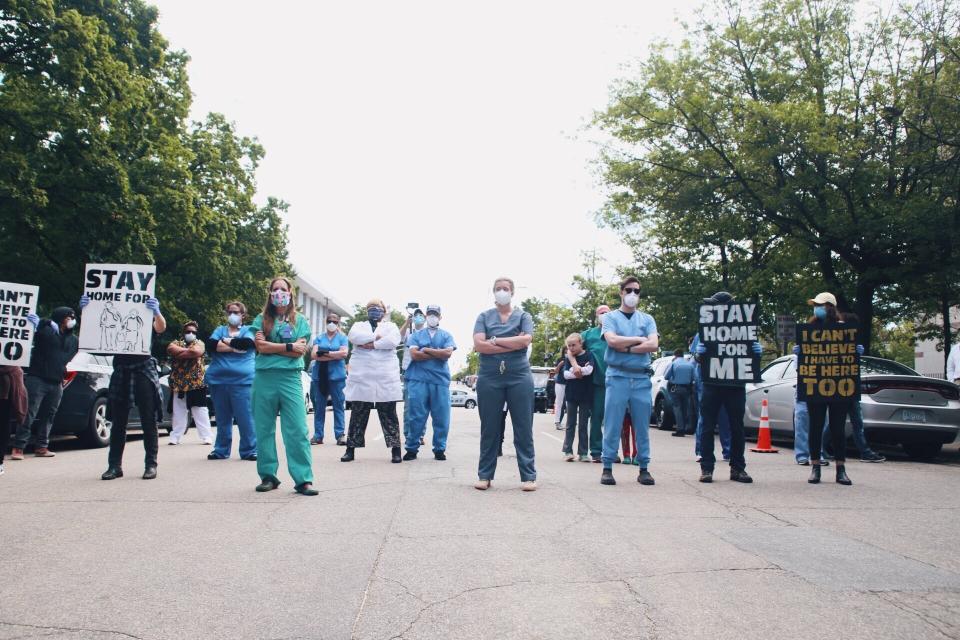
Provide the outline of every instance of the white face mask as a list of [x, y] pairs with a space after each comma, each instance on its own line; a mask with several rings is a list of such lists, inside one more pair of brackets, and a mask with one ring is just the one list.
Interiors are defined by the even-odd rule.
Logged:
[[328, 322], [326, 326], [328, 332], [333, 332], [337, 330], [338, 326], [337, 324], [332, 322]]
[[427, 325], [431, 328], [436, 328], [439, 324], [439, 318], [435, 316], [431, 315], [426, 317], [426, 321]]
[[499, 289], [494, 292], [495, 302], [500, 305], [505, 305], [509, 304], [512, 298], [512, 293], [508, 290]]
[[193, 333], [186, 333], [185, 332], [184, 337], [185, 342], [190, 343], [196, 340], [196, 335]]
[[65, 326], [67, 330], [72, 330], [76, 325], [76, 319], [74, 318], [70, 318], [66, 321]]
[[630, 308], [634, 308], [637, 306], [639, 299], [639, 295], [635, 293], [627, 293], [623, 298], [623, 302], [626, 306]]
[[228, 315], [228, 321], [231, 326], [239, 326], [242, 320], [242, 316], [238, 313], [232, 313]]

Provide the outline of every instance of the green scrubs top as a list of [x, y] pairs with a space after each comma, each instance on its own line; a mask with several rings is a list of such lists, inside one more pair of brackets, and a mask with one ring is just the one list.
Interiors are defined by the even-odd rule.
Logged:
[[[276, 319], [272, 330], [266, 340], [276, 343], [292, 343], [304, 337], [309, 347], [311, 336], [311, 330], [307, 319], [301, 314], [297, 314], [295, 322], [292, 323]], [[304, 358], [293, 358], [279, 354], [263, 354], [257, 353], [255, 363], [256, 371], [271, 370], [304, 370]], [[263, 325], [263, 315], [259, 314], [250, 325], [254, 332], [262, 331]]]

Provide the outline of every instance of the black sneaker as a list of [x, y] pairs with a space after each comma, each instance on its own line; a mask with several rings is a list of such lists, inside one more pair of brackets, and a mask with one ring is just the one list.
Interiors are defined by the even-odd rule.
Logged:
[[713, 472], [708, 470], [702, 470], [701, 475], [698, 482], [705, 483], [712, 483], [712, 479]]
[[674, 437], [683, 437], [685, 436], [685, 432], [675, 431], [671, 434]]
[[404, 454], [402, 459], [405, 461], [409, 461], [414, 460], [416, 459], [418, 454], [417, 451], [409, 450]]
[[602, 472], [600, 484], [605, 485], [616, 485], [616, 481], [612, 473], [612, 469], [604, 468]]
[[434, 454], [435, 460], [441, 461], [445, 461], [447, 459], [444, 451], [435, 451]]
[[730, 480], [732, 481], [744, 483], [752, 483], [753, 481], [752, 477], [748, 475], [746, 471], [743, 469], [732, 467], [730, 471]]
[[347, 446], [347, 442], [345, 437], [344, 436], [340, 436], [337, 440], [336, 444], [339, 446]]
[[647, 469], [640, 469], [637, 481], [643, 485], [654, 485], [655, 483], [654, 479]]
[[886, 459], [885, 457], [872, 451], [871, 451], [864, 455], [859, 459], [863, 462], [876, 463], [883, 463]]

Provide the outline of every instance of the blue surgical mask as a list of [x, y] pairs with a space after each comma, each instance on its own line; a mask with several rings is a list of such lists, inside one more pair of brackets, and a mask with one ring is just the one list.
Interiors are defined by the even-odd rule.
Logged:
[[413, 319], [414, 324], [418, 327], [422, 327], [425, 321], [424, 317], [420, 315], [415, 315]]
[[815, 317], [820, 320], [825, 320], [827, 316], [827, 311], [825, 307], [821, 306], [816, 306], [813, 310]]
[[383, 310], [377, 307], [372, 308], [368, 309], [367, 314], [369, 319], [373, 321], [380, 321], [383, 317]]
[[242, 320], [242, 316], [236, 313], [232, 313], [228, 315], [228, 321], [230, 325], [235, 327], [240, 325]]

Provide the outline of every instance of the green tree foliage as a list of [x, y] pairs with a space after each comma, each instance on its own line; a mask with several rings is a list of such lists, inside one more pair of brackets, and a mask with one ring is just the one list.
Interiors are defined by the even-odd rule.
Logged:
[[464, 367], [453, 376], [453, 379], [457, 381], [463, 381], [468, 376], [477, 374], [479, 370], [479, 354], [472, 349], [467, 355], [466, 363]]
[[553, 366], [561, 357], [567, 336], [587, 328], [578, 317], [574, 309], [553, 303], [545, 299], [535, 298], [528, 298], [522, 302], [522, 309], [531, 314], [534, 326], [529, 360], [533, 366]]
[[252, 139], [238, 136], [222, 115], [210, 114], [203, 123], [188, 123], [191, 95], [186, 72], [187, 54], [171, 50], [156, 28], [158, 10], [138, 0], [106, 0], [95, 3], [78, 0], [11, 0], [0, 5], [0, 271], [5, 279], [39, 285], [43, 310], [63, 304], [75, 305], [81, 291], [83, 266], [87, 261], [158, 264], [158, 293], [173, 334], [188, 317], [199, 321], [204, 332], [222, 321], [222, 304], [229, 299], [242, 299], [254, 313], [266, 297], [266, 282], [273, 274], [292, 274], [286, 251], [286, 229], [280, 218], [286, 205], [271, 198], [263, 208], [254, 205], [254, 174], [264, 150]]
[[[861, 317], [864, 343], [869, 348], [874, 317], [884, 291], [915, 282], [941, 283], [943, 264], [957, 264], [960, 229], [960, 110], [957, 103], [960, 21], [955, 3], [929, 0], [858, 24], [852, 0], [715, 0], [680, 44], [657, 46], [633, 79], [622, 82], [596, 123], [616, 140], [603, 155], [604, 176], [612, 192], [602, 220], [632, 236], [649, 291], [667, 281], [678, 292], [689, 286], [701, 289], [680, 302], [683, 307], [721, 287], [741, 297], [758, 296], [768, 311], [767, 327], [774, 312], [802, 308], [804, 298], [824, 288], [835, 292], [841, 304]], [[669, 331], [687, 334], [692, 327], [675, 319]], [[665, 272], [679, 267], [691, 272], [680, 276]]]

